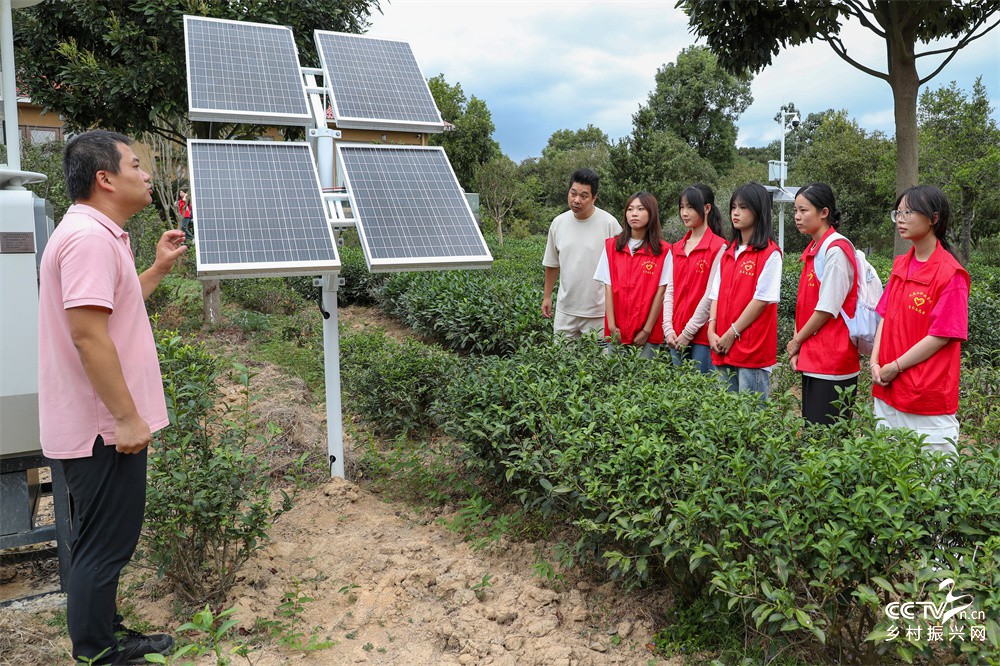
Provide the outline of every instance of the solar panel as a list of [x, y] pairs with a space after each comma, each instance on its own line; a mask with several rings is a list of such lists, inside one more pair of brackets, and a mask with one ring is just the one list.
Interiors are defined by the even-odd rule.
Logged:
[[291, 30], [287, 27], [190, 16], [184, 16], [190, 120], [202, 121], [294, 125], [306, 126], [312, 123], [301, 74], [297, 50]]
[[485, 268], [490, 266], [492, 257], [457, 179], [442, 147], [399, 146], [337, 143], [337, 151], [369, 270], [376, 271], [428, 270], [450, 268]]
[[340, 265], [313, 158], [308, 143], [188, 140], [189, 170], [194, 210], [197, 266], [199, 274], [216, 277], [234, 277], [242, 275], [311, 275], [339, 270]]
[[325, 83], [331, 94], [334, 119], [338, 128], [398, 130], [440, 133], [445, 127], [427, 84], [408, 43], [335, 32], [315, 31], [315, 39], [324, 74]]

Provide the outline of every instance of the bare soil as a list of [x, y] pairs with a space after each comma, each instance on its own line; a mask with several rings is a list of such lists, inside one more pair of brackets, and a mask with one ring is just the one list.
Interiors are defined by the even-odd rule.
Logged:
[[[559, 581], [540, 578], [532, 567], [553, 544], [501, 540], [497, 547], [476, 552], [461, 537], [441, 524], [452, 509], [422, 510], [384, 497], [346, 479], [320, 480], [315, 487], [299, 494], [294, 508], [273, 525], [271, 542], [245, 566], [224, 607], [237, 607], [232, 641], [251, 641], [257, 645], [246, 659], [250, 664], [471, 664], [571, 666], [614, 664], [681, 664], [657, 658], [647, 645], [672, 603], [662, 592], [626, 592], [600, 576], [569, 572]], [[262, 420], [272, 420], [283, 428], [279, 466], [308, 450], [325, 457], [326, 430], [324, 410], [302, 381], [269, 364], [255, 363], [254, 389], [262, 393], [255, 407]], [[49, 595], [0, 607], [0, 664], [71, 664], [62, 594]], [[128, 566], [120, 589], [121, 605], [133, 609], [133, 618], [144, 630], [173, 632], [195, 612], [139, 562]], [[0, 561], [0, 602], [59, 587], [56, 560], [10, 564], [8, 553]], [[406, 330], [369, 309], [343, 308], [342, 323], [350, 327], [378, 326], [394, 336], [406, 336]], [[335, 643], [323, 649], [308, 651], [283, 645], [262, 628], [262, 621], [285, 622], [286, 632]], [[286, 595], [312, 597], [294, 622], [278, 612]], [[231, 336], [219, 335], [215, 342], [239, 356], [239, 346]], [[215, 664], [215, 656], [204, 656], [196, 664]], [[346, 461], [349, 477], [353, 467], [350, 452]]]

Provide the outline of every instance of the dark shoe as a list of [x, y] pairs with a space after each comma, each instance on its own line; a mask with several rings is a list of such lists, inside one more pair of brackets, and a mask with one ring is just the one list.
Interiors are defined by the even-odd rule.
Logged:
[[165, 634], [157, 634], [145, 635], [137, 631], [123, 627], [118, 627], [115, 633], [119, 640], [118, 645], [119, 652], [115, 664], [141, 664], [148, 663], [145, 658], [146, 654], [156, 653], [165, 655], [173, 648], [174, 642], [172, 636]]

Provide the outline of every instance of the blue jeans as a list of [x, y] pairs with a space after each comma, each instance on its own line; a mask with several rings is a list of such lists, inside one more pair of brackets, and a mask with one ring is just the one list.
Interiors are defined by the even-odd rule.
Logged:
[[724, 365], [715, 367], [721, 379], [731, 392], [742, 392], [751, 391], [761, 394], [761, 399], [765, 400], [769, 395], [770, 383], [770, 373], [760, 368], [746, 368]]
[[712, 362], [710, 349], [708, 345], [693, 343], [680, 350], [671, 349], [670, 352], [674, 365], [680, 365], [692, 359], [703, 374], [710, 374], [714, 369]]

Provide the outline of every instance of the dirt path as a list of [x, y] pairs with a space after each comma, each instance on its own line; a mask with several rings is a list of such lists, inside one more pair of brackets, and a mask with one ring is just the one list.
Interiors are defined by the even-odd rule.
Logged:
[[[388, 501], [348, 481], [336, 479], [300, 494], [294, 507], [273, 525], [271, 543], [242, 568], [241, 579], [226, 603], [238, 608], [236, 636], [245, 641], [265, 634], [260, 621], [284, 622], [291, 631], [335, 643], [319, 651], [296, 650], [272, 640], [247, 656], [249, 663], [261, 666], [284, 664], [471, 664], [571, 666], [614, 664], [681, 664], [655, 658], [646, 647], [670, 601], [659, 594], [622, 592], [616, 585], [598, 580], [573, 580], [550, 586], [533, 571], [537, 553], [548, 544], [502, 542], [490, 552], [476, 552], [457, 534], [405, 504]], [[52, 595], [29, 603], [0, 609], [0, 664], [70, 664], [68, 639], [59, 615], [64, 599]], [[301, 381], [268, 364], [257, 364], [255, 385], [268, 387], [258, 406], [265, 418], [279, 421], [290, 456], [304, 446], [325, 451], [325, 425], [322, 412]], [[134, 566], [129, 568], [121, 589], [123, 598], [149, 626], [170, 632], [189, 617], [176, 615], [182, 604], [163, 582]], [[54, 566], [24, 564], [6, 568], [0, 579], [0, 600], [58, 586]], [[286, 595], [312, 597], [294, 622], [278, 612]], [[214, 658], [203, 657], [197, 664], [215, 664]], [[348, 317], [348, 326], [362, 325]]]

